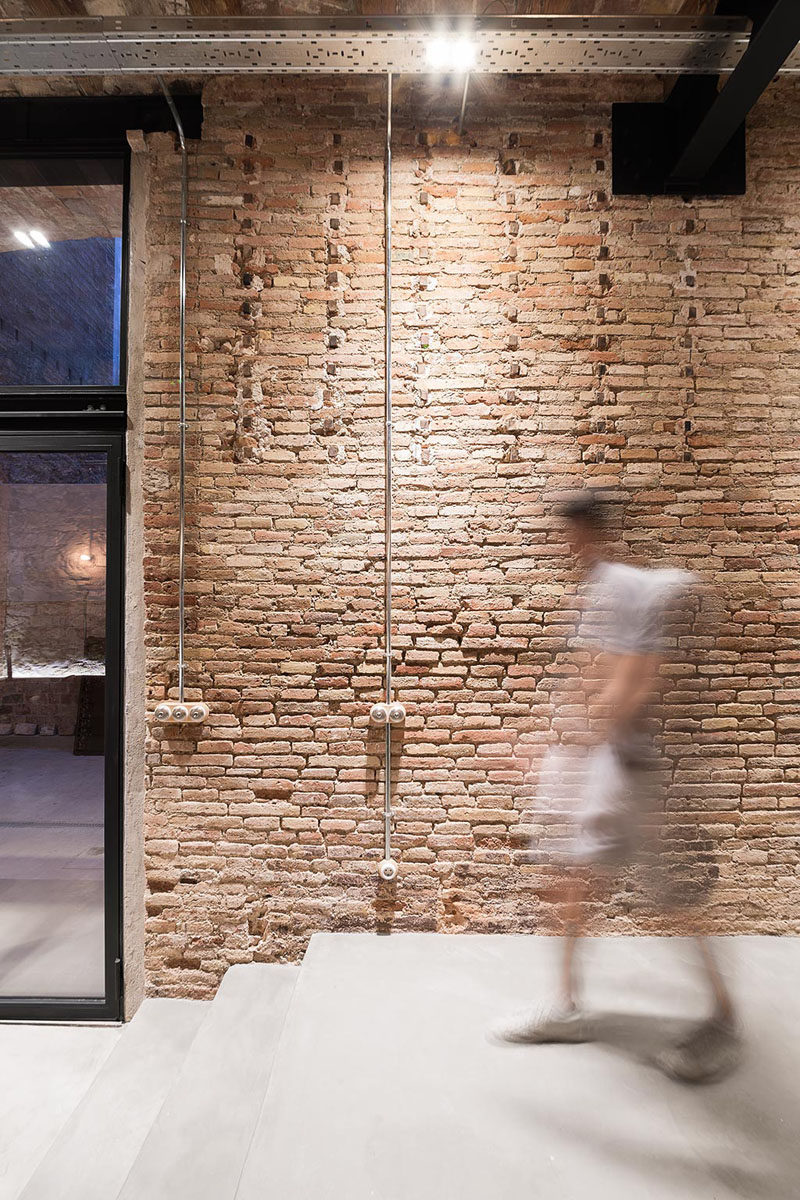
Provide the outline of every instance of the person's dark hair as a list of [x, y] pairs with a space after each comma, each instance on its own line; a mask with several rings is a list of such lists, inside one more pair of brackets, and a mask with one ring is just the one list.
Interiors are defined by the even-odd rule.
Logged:
[[563, 502], [558, 509], [558, 513], [563, 519], [581, 523], [598, 532], [604, 529], [606, 521], [606, 504], [603, 498], [590, 489], [584, 489]]

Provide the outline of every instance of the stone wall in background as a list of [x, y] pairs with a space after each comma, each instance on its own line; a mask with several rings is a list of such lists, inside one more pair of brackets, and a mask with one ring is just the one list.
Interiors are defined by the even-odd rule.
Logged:
[[[800, 86], [787, 80], [772, 86], [750, 119], [748, 195], [713, 201], [611, 195], [610, 101], [661, 96], [653, 84], [599, 78], [476, 80], [463, 138], [451, 131], [459, 96], [400, 87], [395, 127], [395, 547], [396, 685], [410, 715], [395, 744], [396, 845], [402, 868], [397, 886], [380, 885], [382, 736], [368, 727], [368, 706], [381, 696], [383, 455], [382, 392], [382, 82], [364, 79], [209, 81], [202, 143], [192, 146], [189, 267], [188, 678], [212, 706], [211, 720], [195, 732], [150, 728], [146, 817], [147, 965], [153, 993], [207, 995], [230, 962], [298, 958], [315, 929], [551, 930], [552, 868], [527, 861], [513, 838], [532, 791], [530, 770], [553, 740], [580, 728], [580, 660], [573, 651], [575, 572], [552, 508], [562, 494], [591, 483], [618, 499], [617, 549], [633, 559], [690, 567], [716, 589], [717, 632], [703, 621], [680, 630], [687, 661], [667, 687], [662, 743], [672, 769], [668, 805], [675, 855], [719, 878], [704, 907], [714, 929], [797, 931], [800, 790], [797, 520], [800, 356]], [[154, 703], [176, 685], [176, 263], [179, 174], [171, 137], [152, 136], [145, 416], [149, 696]], [[597, 919], [603, 932], [659, 928], [633, 877], [614, 890]]]
[[[66, 455], [37, 455], [5, 456], [0, 464], [0, 627], [2, 631], [2, 659], [0, 663], [0, 733], [53, 734], [72, 735], [75, 727], [81, 676], [104, 674], [105, 610], [105, 525], [106, 487], [104, 482], [67, 482], [58, 477], [69, 465]], [[96, 463], [76, 460], [75, 469], [79, 479], [104, 470], [104, 455], [95, 455]]]
[[78, 709], [80, 681], [77, 676], [64, 678], [34, 679], [4, 679], [0, 681], [0, 736], [12, 735], [23, 736], [74, 736]]

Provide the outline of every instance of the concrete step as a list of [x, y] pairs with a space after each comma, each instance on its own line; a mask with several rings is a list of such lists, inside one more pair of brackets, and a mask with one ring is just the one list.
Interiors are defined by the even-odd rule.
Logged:
[[20, 1193], [97, 1076], [124, 1032], [118, 1025], [84, 1026], [2, 1023], [0, 1027], [0, 1058], [3, 1086], [0, 1090], [0, 1200], [17, 1200]]
[[121, 1200], [233, 1200], [269, 1080], [276, 1051], [299, 972], [298, 967], [266, 964], [234, 966], [227, 972], [209, 1013], [146, 1139], [121, 1192]]
[[114, 1049], [22, 1191], [20, 1200], [112, 1200], [116, 1198], [176, 1075], [211, 1005], [200, 1001], [151, 999], [145, 1001], [128, 1027], [124, 1029]]

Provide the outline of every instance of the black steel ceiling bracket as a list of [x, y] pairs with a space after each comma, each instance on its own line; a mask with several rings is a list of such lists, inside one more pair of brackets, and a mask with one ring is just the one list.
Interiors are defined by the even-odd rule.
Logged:
[[716, 76], [680, 76], [669, 98], [661, 104], [615, 104], [612, 109], [613, 187], [615, 194], [661, 194], [722, 195], [743, 194], [746, 188], [745, 120], [748, 113], [800, 41], [800, 0], [769, 0], [761, 5], [750, 3], [747, 15], [755, 21], [747, 50], [720, 90]]
[[[0, 156], [48, 154], [73, 155], [83, 153], [93, 157], [117, 154], [126, 148], [126, 131], [136, 129], [146, 132], [172, 131], [171, 116], [159, 95], [142, 95], [79, 97], [9, 97], [0, 99]], [[176, 96], [176, 102], [188, 138], [200, 138], [203, 112], [200, 94]]]

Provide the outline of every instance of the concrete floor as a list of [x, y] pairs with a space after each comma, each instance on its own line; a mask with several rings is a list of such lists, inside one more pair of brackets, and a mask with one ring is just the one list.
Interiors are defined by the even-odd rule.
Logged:
[[99, 998], [104, 994], [103, 897], [103, 855], [104, 759], [99, 756], [73, 756], [71, 738], [5, 737], [0, 738], [0, 996], [74, 997]]
[[648, 1056], [688, 1018], [704, 1014], [704, 1001], [690, 946], [679, 940], [608, 938], [591, 943], [586, 972], [590, 1007], [604, 1014], [604, 1041], [580, 1046], [511, 1046], [494, 1044], [485, 1037], [489, 1022], [509, 1009], [548, 998], [557, 943], [544, 938], [416, 935], [315, 937], [301, 971], [273, 1069], [272, 1079], [239, 1187], [236, 1200], [262, 1200], [265, 1191], [284, 1200], [337, 1200], [510, 1200], [522, 1197], [556, 1200], [795, 1200], [800, 1193], [800, 1043], [796, 1035], [797, 988], [800, 983], [800, 940], [743, 938], [724, 946], [745, 1022], [749, 1051], [738, 1073], [716, 1084], [694, 1088], [672, 1082], [648, 1063]]
[[0, 1057], [3, 1085], [0, 1089], [0, 1200], [16, 1200], [27, 1180], [91, 1085], [124, 1031], [119, 1026], [91, 1027], [0, 1025]]
[[[800, 1192], [800, 1052], [795, 1019], [800, 972], [800, 938], [742, 938], [718, 943], [742, 1012], [747, 1051], [738, 1072], [714, 1084], [692, 1087], [669, 1080], [652, 1065], [653, 1053], [704, 1012], [706, 1004], [691, 945], [680, 939], [597, 938], [586, 946], [587, 999], [601, 1033], [596, 1043], [574, 1046], [509, 1046], [491, 1042], [485, 1031], [498, 1015], [550, 997], [558, 945], [556, 939], [497, 936], [319, 934], [313, 938], [302, 967], [236, 966], [211, 1005], [179, 1000], [148, 1001], [125, 1030], [0, 1027], [5, 1089], [0, 1099], [0, 1200], [291, 1200], [715, 1200], [796, 1200]], [[95, 1071], [90, 1087], [65, 1121], [69, 1100]], [[96, 1073], [106, 1037], [120, 1039]]]

